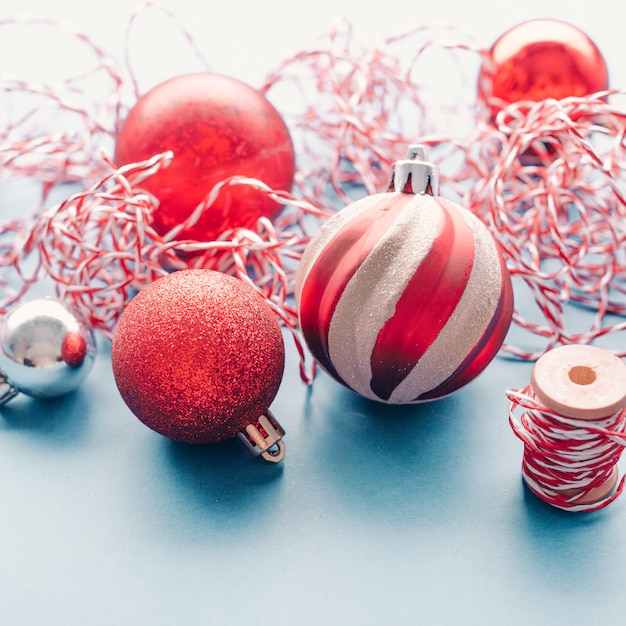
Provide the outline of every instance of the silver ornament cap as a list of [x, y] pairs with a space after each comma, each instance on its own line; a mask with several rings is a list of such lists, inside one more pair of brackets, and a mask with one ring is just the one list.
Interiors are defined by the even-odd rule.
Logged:
[[56, 397], [71, 391], [80, 385], [92, 369], [96, 353], [96, 344], [93, 330], [84, 322], [80, 320], [61, 302], [52, 298], [38, 298], [21, 303], [10, 309], [0, 321], [0, 405], [21, 392], [32, 397]]
[[427, 146], [420, 144], [412, 144], [408, 147], [406, 159], [396, 161], [393, 165], [391, 177], [386, 190], [392, 192], [397, 191], [410, 194], [420, 194], [439, 195], [439, 170], [437, 166], [428, 160], [428, 151]]

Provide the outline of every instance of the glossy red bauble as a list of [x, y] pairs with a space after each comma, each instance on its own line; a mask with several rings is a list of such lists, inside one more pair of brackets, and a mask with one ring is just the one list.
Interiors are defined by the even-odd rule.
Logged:
[[[159, 200], [159, 206], [154, 215], [154, 228], [162, 235], [185, 220], [217, 183], [236, 175], [259, 179], [275, 190], [291, 190], [295, 168], [294, 148], [288, 129], [280, 114], [261, 92], [233, 78], [211, 73], [198, 73], [175, 77], [154, 87], [139, 99], [129, 113], [117, 138], [115, 160], [118, 165], [141, 161], [170, 150], [175, 154], [172, 163], [143, 182], [142, 186]], [[274, 217], [280, 206], [249, 187], [233, 186], [223, 188], [215, 203], [203, 214], [198, 222], [177, 237], [206, 241], [215, 239], [225, 230], [236, 227], [253, 228], [260, 216]]]
[[[485, 101], [495, 98], [500, 99], [504, 104], [525, 101], [538, 101], [549, 98], [560, 99], [571, 96], [583, 96], [606, 90], [608, 86], [608, 70], [603, 57], [596, 45], [587, 35], [576, 27], [560, 20], [538, 19], [522, 23], [504, 33], [493, 45], [488, 54], [489, 59], [484, 63], [479, 76], [478, 97]], [[492, 110], [494, 115], [500, 107], [494, 103]]]
[[225, 274], [208, 270], [181, 270], [159, 279], [138, 293], [128, 305], [119, 321], [112, 341], [112, 365], [116, 383], [123, 399], [134, 414], [150, 428], [173, 440], [191, 443], [207, 443], [232, 438], [266, 413], [279, 388], [284, 368], [284, 345], [280, 328], [273, 311], [254, 289], [241, 281]]

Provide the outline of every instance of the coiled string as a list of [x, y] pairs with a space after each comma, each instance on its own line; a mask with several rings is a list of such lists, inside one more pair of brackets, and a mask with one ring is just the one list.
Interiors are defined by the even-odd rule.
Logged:
[[548, 503], [560, 509], [572, 511], [592, 511], [604, 508], [616, 499], [623, 490], [626, 477], [622, 477], [614, 491], [599, 501], [587, 501], [592, 495], [594, 490], [600, 488], [609, 481], [617, 470], [617, 465], [626, 443], [626, 408], [621, 409], [611, 416], [593, 421], [563, 416], [540, 404], [529, 385], [519, 391], [509, 389], [506, 394], [510, 401], [509, 412], [509, 421], [514, 433], [524, 444], [522, 467], [523, 478], [533, 493]]

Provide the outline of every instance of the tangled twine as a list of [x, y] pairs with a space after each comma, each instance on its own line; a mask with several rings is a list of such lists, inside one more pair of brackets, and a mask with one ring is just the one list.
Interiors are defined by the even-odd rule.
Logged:
[[[485, 122], [470, 140], [453, 148], [462, 164], [452, 177], [454, 183], [464, 182], [468, 189], [462, 193], [461, 202], [484, 220], [499, 243], [516, 286], [517, 306], [513, 324], [541, 339], [535, 352], [508, 344], [503, 349], [516, 357], [533, 360], [560, 344], [589, 343], [604, 336], [626, 329], [626, 323], [615, 316], [624, 316], [626, 312], [626, 201], [624, 194], [625, 148], [623, 144], [626, 111], [607, 102], [608, 94], [510, 105], [499, 114], [492, 126]], [[578, 330], [567, 320], [573, 305], [592, 314], [582, 320], [589, 326]], [[534, 320], [526, 316], [520, 307], [525, 300], [535, 302]], [[626, 354], [623, 344], [617, 351], [622, 355]]]
[[[0, 21], [2, 29], [16, 24], [56, 29], [86, 48], [94, 65], [51, 85], [4, 76], [0, 77], [0, 200], [21, 183], [38, 184], [39, 194], [29, 211], [4, 209], [0, 222], [0, 307], [1, 311], [47, 281], [56, 294], [71, 301], [108, 337], [124, 307], [134, 293], [164, 273], [189, 266], [216, 269], [236, 275], [257, 288], [291, 331], [304, 362], [292, 297], [295, 269], [311, 234], [328, 215], [360, 196], [385, 190], [393, 162], [404, 155], [408, 144], [427, 143], [441, 171], [442, 194], [465, 205], [486, 222], [500, 245], [519, 294], [513, 324], [520, 346], [507, 342], [502, 349], [517, 358], [534, 359], [560, 343], [588, 343], [626, 328], [626, 245], [624, 193], [624, 110], [615, 103], [619, 92], [506, 106], [491, 120], [491, 103], [476, 100], [472, 69], [488, 61], [488, 53], [468, 36], [450, 27], [418, 27], [369, 46], [359, 46], [347, 21], [340, 22], [316, 48], [296, 53], [267, 75], [260, 88], [282, 112], [294, 138], [298, 159], [294, 191], [271, 189], [262, 181], [234, 176], [220, 185], [247, 185], [285, 206], [276, 220], [261, 219], [255, 230], [231, 229], [210, 243], [177, 239], [178, 234], [210, 206], [217, 189], [207, 189], [206, 200], [181, 227], [161, 237], [150, 225], [159, 200], [141, 191], [141, 181], [169, 163], [172, 154], [155, 155], [151, 160], [118, 168], [108, 157], [122, 120], [139, 93], [135, 76], [126, 77], [104, 50], [75, 28], [51, 20], [14, 18]], [[567, 315], [573, 306], [593, 312], [587, 329], [571, 329]], [[444, 62], [454, 69], [459, 80], [451, 79], [449, 72], [433, 71]], [[132, 14], [129, 27], [145, 9], [159, 6], [149, 1]], [[522, 309], [527, 300], [537, 305], [531, 314]], [[95, 80], [102, 82], [100, 92], [90, 87]]]

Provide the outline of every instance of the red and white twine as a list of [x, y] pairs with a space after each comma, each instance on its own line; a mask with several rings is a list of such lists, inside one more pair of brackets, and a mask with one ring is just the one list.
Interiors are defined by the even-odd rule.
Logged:
[[599, 502], [580, 503], [591, 491], [601, 486], [611, 478], [626, 444], [626, 408], [610, 416], [592, 421], [571, 418], [560, 415], [541, 405], [529, 385], [520, 391], [510, 390], [506, 393], [510, 401], [509, 410], [509, 420], [514, 433], [524, 444], [522, 467], [523, 478], [529, 487], [538, 497], [558, 508], [571, 511], [594, 511], [605, 507], [618, 497], [623, 490], [625, 478], [621, 478], [614, 492]]
[[[0, 76], [0, 196], [21, 181], [39, 184], [40, 194], [32, 207], [16, 211], [4, 210], [0, 222], [0, 311], [48, 282], [54, 293], [73, 302], [99, 330], [110, 336], [125, 304], [136, 291], [164, 273], [183, 267], [206, 267], [231, 273], [255, 285], [290, 329], [303, 356], [292, 297], [295, 269], [312, 231], [331, 213], [359, 196], [384, 190], [394, 161], [404, 156], [408, 144], [427, 143], [441, 171], [442, 195], [463, 204], [486, 222], [500, 245], [521, 302], [534, 302], [532, 310], [516, 306], [511, 337], [502, 349], [516, 358], [534, 359], [559, 344], [588, 343], [626, 330], [626, 109], [619, 104], [622, 92], [508, 105], [492, 120], [491, 103], [476, 100], [474, 70], [489, 58], [484, 48], [455, 28], [430, 26], [411, 29], [368, 47], [356, 43], [350, 24], [341, 21], [317, 47], [296, 53], [267, 75], [261, 88], [283, 114], [296, 143], [298, 160], [294, 193], [270, 189], [262, 181], [233, 177], [220, 185], [248, 185], [286, 207], [276, 220], [261, 219], [255, 230], [234, 229], [209, 242], [178, 240], [178, 232], [209, 207], [217, 190], [207, 189], [207, 199], [184, 225], [161, 237], [150, 227], [157, 200], [141, 192], [141, 179], [169, 163], [170, 155], [154, 155], [152, 160], [119, 168], [108, 159], [121, 121], [139, 90], [128, 59], [125, 72], [85, 34], [68, 25], [41, 18], [0, 19], [0, 30], [14, 25], [52, 28], [85, 48], [93, 65], [52, 84]], [[133, 13], [128, 28], [147, 7], [159, 6], [149, 1]], [[569, 320], [573, 308], [588, 312], [572, 325]], [[197, 54], [201, 55], [190, 34], [177, 24]], [[445, 62], [458, 73], [435, 71]], [[91, 85], [99, 80], [103, 97]], [[626, 347], [615, 351], [626, 356]]]

